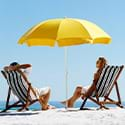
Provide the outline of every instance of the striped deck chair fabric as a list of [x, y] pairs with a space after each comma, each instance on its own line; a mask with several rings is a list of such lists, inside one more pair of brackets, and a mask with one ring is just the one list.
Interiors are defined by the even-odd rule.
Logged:
[[[1, 72], [7, 81], [8, 85], [9, 86], [7, 99], [5, 109], [0, 112], [4, 112], [11, 108], [16, 107], [22, 107], [17, 111], [22, 111], [24, 109], [28, 110], [28, 106], [29, 106], [37, 101], [39, 101], [38, 97], [36, 97], [38, 96], [34, 94], [33, 89], [31, 85], [32, 84], [28, 84], [23, 77], [18, 71], [4, 71], [2, 70]], [[14, 95], [16, 95], [18, 99], [19, 100], [13, 103], [14, 104], [9, 104], [10, 100], [11, 91]]]
[[[106, 65], [103, 69], [99, 79], [96, 84], [96, 89], [91, 92], [91, 94], [83, 100], [83, 102], [80, 108], [82, 110], [88, 98], [92, 101], [93, 101], [97, 104], [100, 105], [101, 108], [103, 103], [103, 105], [110, 102], [110, 104], [115, 104], [120, 107], [122, 108], [124, 106], [121, 106], [121, 100], [119, 91], [118, 87], [117, 80], [120, 74], [124, 67], [123, 65], [121, 66], [114, 66]], [[109, 98], [109, 96], [114, 86], [115, 86], [118, 99], [118, 101], [114, 101], [113, 99]], [[101, 96], [104, 100], [103, 101], [99, 101], [99, 99]], [[105, 106], [102, 107], [106, 108]], [[94, 99], [95, 98], [97, 99]]]
[[[120, 70], [120, 66], [112, 66], [106, 65], [103, 69], [99, 79], [96, 86], [96, 89], [99, 97], [103, 97], [106, 96], [107, 92], [108, 93], [112, 86], [118, 75]], [[95, 94], [95, 90], [92, 94], [93, 97], [97, 96]]]
[[[21, 74], [17, 71], [4, 71], [5, 74], [7, 78], [7, 82], [13, 93], [15, 95], [19, 98], [20, 101], [25, 102], [26, 102], [27, 99], [28, 85], [25, 81]], [[30, 93], [28, 100], [31, 101], [36, 98], [35, 97], [35, 95], [33, 98], [33, 94], [31, 90]]]

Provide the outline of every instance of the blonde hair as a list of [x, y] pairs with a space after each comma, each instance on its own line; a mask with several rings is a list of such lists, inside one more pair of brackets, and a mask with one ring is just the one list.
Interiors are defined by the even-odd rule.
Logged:
[[103, 57], [99, 57], [98, 61], [99, 59], [101, 62], [102, 67], [103, 67], [107, 64], [107, 60]]

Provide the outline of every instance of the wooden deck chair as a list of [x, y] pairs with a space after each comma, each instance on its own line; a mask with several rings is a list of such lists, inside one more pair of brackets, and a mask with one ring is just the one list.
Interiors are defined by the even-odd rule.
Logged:
[[[114, 66], [106, 65], [103, 69], [99, 79], [97, 82], [96, 87], [96, 89], [89, 93], [88, 91], [89, 95], [88, 93], [83, 100], [83, 102], [80, 108], [80, 110], [83, 110], [84, 108], [85, 102], [86, 104], [87, 99], [89, 99], [94, 102], [102, 108], [109, 109], [104, 105], [107, 104], [115, 104], [120, 107], [123, 108], [122, 104], [121, 106], [121, 101], [118, 85], [117, 81], [120, 74], [124, 67], [123, 65], [121, 66]], [[118, 100], [116, 101], [113, 99], [112, 99], [109, 97], [111, 92], [113, 88], [114, 87], [115, 87]]]
[[[37, 101], [39, 101], [39, 100], [34, 90], [29, 82], [26, 82], [26, 81], [23, 76], [22, 74], [17, 71], [1, 71], [1, 72], [7, 81], [8, 85], [9, 85], [8, 94], [7, 98], [6, 103], [5, 109], [0, 112], [4, 112], [10, 109], [10, 108], [19, 107], [21, 107], [17, 110], [20, 111], [24, 109], [28, 110], [28, 106], [29, 106]], [[12, 104], [10, 104], [10, 100], [11, 92], [13, 92], [13, 94], [17, 96], [18, 100], [19, 101], [17, 101]]]

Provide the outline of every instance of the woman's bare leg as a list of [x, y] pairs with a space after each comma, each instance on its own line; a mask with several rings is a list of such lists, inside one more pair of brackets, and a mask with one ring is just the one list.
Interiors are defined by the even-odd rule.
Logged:
[[83, 86], [77, 86], [74, 92], [72, 97], [71, 97], [67, 100], [62, 102], [63, 104], [67, 104], [68, 107], [73, 107], [74, 104], [76, 100], [80, 98], [81, 97], [82, 87]]
[[47, 110], [48, 108], [48, 102], [50, 97], [50, 93], [51, 91], [49, 89], [48, 93], [39, 97], [39, 100], [42, 107], [42, 110]]

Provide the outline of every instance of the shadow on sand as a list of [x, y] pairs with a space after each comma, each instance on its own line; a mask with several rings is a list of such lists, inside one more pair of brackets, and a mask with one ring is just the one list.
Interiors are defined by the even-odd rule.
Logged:
[[31, 115], [35, 115], [40, 113], [38, 112], [2, 112], [4, 113], [0, 113], [0, 116], [20, 116]]

